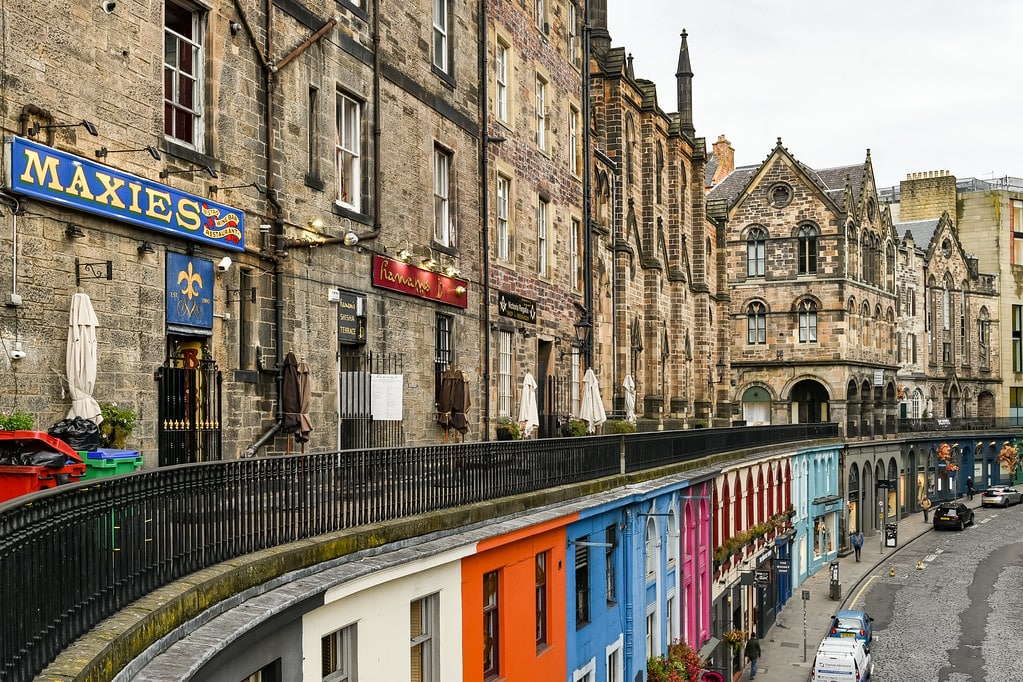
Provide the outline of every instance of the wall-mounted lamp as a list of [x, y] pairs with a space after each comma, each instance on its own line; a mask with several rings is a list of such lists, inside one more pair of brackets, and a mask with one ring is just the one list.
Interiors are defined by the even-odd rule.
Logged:
[[434, 257], [434, 254], [432, 248], [427, 247], [430, 253], [429, 257], [426, 258], [421, 261], [420, 266], [422, 268], [433, 271], [436, 270], [439, 264]]
[[453, 278], [461, 278], [461, 273], [459, 269], [452, 264], [445, 267], [443, 271], [446, 276]]
[[143, 241], [138, 245], [137, 250], [140, 257], [147, 254], [153, 254], [156, 252], [155, 249], [149, 241]]
[[28, 128], [27, 132], [30, 137], [34, 136], [42, 130], [52, 130], [58, 128], [76, 127], [81, 126], [85, 128], [90, 135], [97, 136], [98, 132], [94, 124], [87, 120], [83, 120], [77, 123], [40, 125], [38, 121], [34, 122], [32, 126]]
[[411, 244], [408, 239], [404, 240], [405, 247], [397, 251], [396, 255], [397, 259], [407, 264], [411, 262], [413, 254]]
[[588, 348], [590, 333], [592, 328], [592, 324], [587, 313], [584, 317], [573, 325], [576, 338], [576, 340], [581, 348]]
[[193, 173], [200, 170], [206, 172], [211, 177], [215, 179], [219, 177], [213, 169], [204, 165], [199, 165], [184, 169], [174, 170], [169, 170], [165, 169], [159, 172], [159, 177], [162, 179], [166, 178], [170, 175], [175, 174]]
[[113, 153], [124, 153], [146, 151], [153, 159], [158, 161], [161, 160], [161, 156], [158, 150], [154, 146], [148, 145], [144, 147], [132, 149], [111, 150], [104, 146], [94, 152], [97, 158], [104, 158]]
[[242, 25], [238, 22], [234, 21], [229, 21], [229, 29], [231, 36], [235, 36], [242, 30]]
[[84, 237], [85, 235], [81, 228], [73, 223], [68, 223], [65, 230], [65, 234], [66, 238], [71, 239], [76, 239]]
[[353, 246], [357, 244], [359, 240], [358, 236], [353, 230], [349, 229], [344, 236], [343, 241], [345, 245], [349, 246]]

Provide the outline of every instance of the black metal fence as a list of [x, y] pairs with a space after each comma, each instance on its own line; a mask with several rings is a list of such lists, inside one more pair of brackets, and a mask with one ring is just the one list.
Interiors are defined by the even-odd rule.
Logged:
[[838, 435], [835, 423], [672, 432], [347, 451], [190, 464], [66, 485], [0, 504], [0, 593], [6, 616], [0, 620], [0, 680], [29, 680], [44, 669], [59, 653], [102, 621], [155, 589], [204, 568], [260, 550], [317, 535], [517, 494], [688, 460], [733, 449]]
[[650, 432], [631, 434], [625, 441], [625, 462], [626, 472], [638, 471], [710, 455], [779, 443], [793, 442], [810, 439], [838, 437], [838, 425], [834, 423], [817, 423], [770, 426], [739, 427], [660, 432]]

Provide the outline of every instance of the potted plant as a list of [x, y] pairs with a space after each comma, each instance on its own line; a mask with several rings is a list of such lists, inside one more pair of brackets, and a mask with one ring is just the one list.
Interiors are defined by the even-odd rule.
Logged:
[[561, 425], [561, 435], [564, 437], [577, 437], [587, 435], [587, 422], [575, 419], [570, 419]]
[[100, 434], [100, 445], [105, 448], [124, 449], [127, 439], [135, 429], [138, 415], [129, 407], [120, 407], [115, 403], [100, 403], [103, 420], [99, 426]]
[[17, 409], [12, 412], [7, 414], [0, 414], [0, 430], [6, 430], [10, 431], [21, 430], [33, 430], [34, 426], [34, 417], [30, 414]]
[[603, 425], [602, 430], [604, 434], [624, 434], [635, 433], [637, 430], [636, 424], [630, 421], [622, 419], [612, 419], [606, 421]]
[[521, 431], [518, 423], [508, 417], [503, 417], [499, 419], [496, 428], [496, 438], [501, 441], [512, 440], [519, 440], [521, 437]]

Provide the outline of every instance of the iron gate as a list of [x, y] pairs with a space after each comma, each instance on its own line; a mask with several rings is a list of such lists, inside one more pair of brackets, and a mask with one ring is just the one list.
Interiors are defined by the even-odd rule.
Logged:
[[540, 407], [538, 438], [550, 438], [562, 436], [561, 428], [571, 415], [572, 409], [572, 402], [571, 381], [569, 377], [546, 376], [538, 400]]
[[169, 357], [157, 371], [155, 377], [158, 384], [158, 425], [159, 465], [164, 466], [218, 460], [222, 458], [221, 414], [222, 400], [222, 375], [215, 361], [197, 359], [188, 354]]
[[403, 375], [403, 355], [399, 353], [375, 353], [369, 352], [342, 352], [339, 358], [338, 404], [340, 411], [340, 450], [386, 447], [401, 447], [404, 443], [402, 420], [386, 420], [374, 418], [372, 399], [373, 375]]

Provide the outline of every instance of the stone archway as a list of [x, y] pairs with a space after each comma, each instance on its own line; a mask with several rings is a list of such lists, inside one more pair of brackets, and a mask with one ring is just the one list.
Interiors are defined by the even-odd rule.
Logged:
[[827, 390], [819, 381], [812, 379], [804, 379], [797, 382], [790, 391], [790, 399], [793, 409], [793, 423], [819, 423], [829, 421], [830, 417], [829, 395]]

